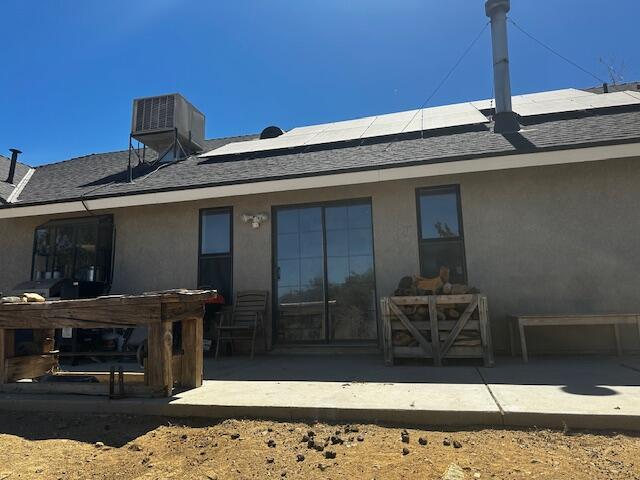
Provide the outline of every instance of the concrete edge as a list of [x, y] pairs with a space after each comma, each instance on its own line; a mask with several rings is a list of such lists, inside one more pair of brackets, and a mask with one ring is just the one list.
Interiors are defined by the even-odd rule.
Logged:
[[502, 426], [502, 418], [499, 411], [413, 410], [324, 408], [302, 407], [247, 406], [205, 405], [178, 403], [170, 403], [166, 401], [133, 399], [111, 400], [104, 398], [89, 398], [73, 395], [17, 395], [5, 394], [0, 397], [0, 412], [28, 411], [33, 412], [123, 414], [134, 415], [220, 419], [237, 418], [266, 419], [282, 421], [319, 421], [341, 423], [367, 423], [417, 425], [463, 426], [475, 425], [494, 426]]
[[504, 416], [504, 427], [527, 427], [531, 428], [535, 427], [559, 429], [609, 430], [632, 431], [640, 431], [640, 415], [612, 414], [590, 414], [568, 413], [524, 412], [515, 412], [505, 411]]
[[610, 414], [587, 414], [532, 412], [488, 411], [361, 409], [294, 407], [199, 405], [169, 402], [164, 400], [128, 399], [119, 400], [71, 395], [14, 395], [6, 394], [0, 396], [0, 412], [35, 412], [117, 414], [182, 418], [205, 418], [216, 420], [235, 418], [261, 419], [281, 421], [321, 421], [331, 423], [366, 423], [411, 426], [467, 427], [478, 426], [498, 428], [543, 428], [562, 429], [566, 426], [570, 429], [640, 431], [640, 415]]

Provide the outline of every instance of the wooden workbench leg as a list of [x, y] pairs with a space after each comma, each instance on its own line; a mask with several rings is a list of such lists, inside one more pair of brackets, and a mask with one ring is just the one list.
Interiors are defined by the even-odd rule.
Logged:
[[203, 372], [203, 318], [196, 318], [182, 321], [182, 348], [183, 352], [181, 372], [181, 386], [189, 388], [196, 388], [202, 386]]
[[622, 356], [622, 351], [621, 340], [620, 336], [619, 325], [614, 323], [613, 325], [615, 338], [616, 347], [616, 351], [618, 356]]
[[528, 355], [526, 341], [524, 329], [524, 325], [522, 323], [518, 322], [519, 328], [520, 339], [523, 362], [528, 364]]
[[145, 368], [147, 373], [146, 378], [148, 385], [163, 387], [166, 396], [170, 396], [172, 391], [173, 385], [172, 358], [172, 348], [173, 338], [171, 321], [149, 324], [148, 345], [148, 356]]

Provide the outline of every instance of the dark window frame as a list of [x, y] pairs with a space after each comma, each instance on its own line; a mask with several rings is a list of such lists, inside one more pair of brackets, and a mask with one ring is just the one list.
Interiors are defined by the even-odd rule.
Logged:
[[[198, 250], [198, 258], [197, 277], [198, 288], [209, 286], [203, 285], [201, 264], [203, 259], [220, 258], [230, 258], [231, 263], [230, 270], [229, 288], [230, 292], [227, 299], [225, 296], [226, 304], [233, 304], [234, 280], [234, 276], [233, 272], [234, 266], [234, 222], [233, 207], [223, 207], [203, 208], [199, 210]], [[203, 222], [204, 216], [208, 213], [227, 213], [229, 216], [229, 251], [225, 253], [220, 253], [202, 254], [202, 234]]]
[[[78, 227], [84, 225], [95, 225], [96, 229], [96, 261], [98, 252], [104, 248], [103, 242], [106, 239], [100, 235], [100, 227], [106, 224], [111, 227], [110, 250], [108, 260], [105, 265], [104, 280], [97, 280], [94, 282], [111, 285], [113, 277], [115, 250], [115, 227], [114, 216], [111, 214], [95, 215], [79, 217], [74, 217], [50, 220], [42, 224], [35, 227], [32, 248], [32, 261], [30, 273], [30, 278], [34, 281], [37, 244], [37, 231], [44, 229], [50, 229], [52, 232], [61, 227], [69, 226], [74, 228], [73, 237], [73, 259], [71, 267], [71, 271], [75, 273], [78, 258], [77, 243]], [[55, 240], [51, 246], [50, 259], [46, 262], [53, 261], [58, 251]], [[70, 280], [79, 281], [73, 275]]]
[[[423, 245], [453, 242], [459, 242], [461, 245], [462, 257], [461, 261], [463, 271], [462, 275], [464, 284], [468, 282], [468, 274], [466, 258], [466, 252], [462, 210], [460, 188], [459, 184], [451, 184], [447, 185], [442, 185], [426, 187], [419, 187], [415, 189], [417, 221], [418, 229], [417, 233], [418, 237], [419, 263], [421, 270], [423, 263]], [[422, 222], [421, 199], [423, 195], [436, 195], [444, 193], [454, 193], [456, 200], [456, 206], [458, 225], [458, 236], [454, 237], [422, 238]], [[422, 270], [419, 274], [423, 275]]]
[[[323, 295], [324, 309], [324, 318], [328, 323], [328, 287], [327, 269], [325, 208], [335, 206], [346, 206], [362, 204], [368, 204], [371, 209], [371, 225], [374, 293], [376, 301], [374, 302], [377, 339], [373, 341], [331, 340], [327, 338], [315, 341], [288, 341], [282, 345], [302, 345], [306, 344], [329, 345], [365, 345], [374, 344], [380, 346], [382, 341], [381, 335], [382, 331], [382, 326], [379, 319], [378, 290], [376, 272], [376, 265], [373, 197], [358, 197], [346, 199], [308, 202], [289, 204], [271, 205], [271, 260], [272, 294], [273, 299], [271, 307], [272, 323], [271, 327], [273, 344], [277, 344], [278, 328], [278, 301], [276, 293], [278, 292], [277, 267], [276, 261], [277, 257], [277, 214], [278, 210], [321, 207], [322, 222], [323, 252], [323, 279], [325, 287]], [[331, 325], [327, 324], [327, 331], [331, 330]]]

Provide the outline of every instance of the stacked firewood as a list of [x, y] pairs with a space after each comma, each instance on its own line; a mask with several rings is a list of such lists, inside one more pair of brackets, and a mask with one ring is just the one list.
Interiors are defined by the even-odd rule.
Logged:
[[[401, 279], [394, 293], [395, 296], [453, 295], [474, 294], [480, 292], [477, 288], [462, 284], [453, 284], [449, 282], [449, 272], [447, 267], [441, 267], [439, 276], [434, 278], [426, 278], [417, 276], [413, 277], [408, 276]], [[430, 321], [428, 307], [425, 303], [416, 305], [399, 305], [400, 309], [409, 320], [413, 322], [427, 340], [431, 341]], [[467, 304], [459, 304], [436, 305], [439, 326], [440, 340], [444, 339], [452, 328], [451, 323], [445, 321], [457, 321], [466, 309]], [[456, 337], [455, 346], [477, 346], [481, 344], [481, 338], [479, 328], [466, 328]], [[415, 346], [419, 344], [407, 330], [393, 332], [393, 344], [397, 346]], [[478, 313], [476, 309], [466, 325], [470, 325], [473, 320], [478, 320]]]

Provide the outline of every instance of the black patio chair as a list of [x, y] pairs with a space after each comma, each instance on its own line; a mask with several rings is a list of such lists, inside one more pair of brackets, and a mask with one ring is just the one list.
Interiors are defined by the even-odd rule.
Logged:
[[264, 327], [264, 317], [266, 312], [268, 295], [268, 291], [243, 291], [235, 294], [233, 308], [229, 315], [222, 315], [217, 331], [217, 335], [215, 359], [218, 359], [221, 343], [224, 341], [231, 341], [232, 347], [234, 340], [251, 340], [251, 351], [250, 358], [254, 358], [256, 332], [260, 326], [264, 334], [265, 351], [267, 347], [266, 338], [266, 331]]

